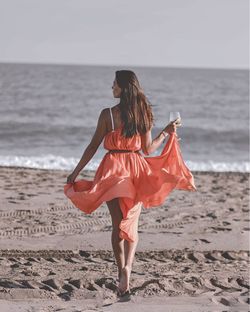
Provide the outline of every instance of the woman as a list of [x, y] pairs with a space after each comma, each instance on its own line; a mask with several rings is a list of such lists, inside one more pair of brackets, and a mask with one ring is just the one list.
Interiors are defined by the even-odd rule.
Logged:
[[[134, 72], [126, 70], [116, 71], [116, 73], [112, 88], [114, 98], [120, 98], [119, 104], [110, 109], [106, 108], [101, 111], [95, 133], [90, 143], [84, 152], [82, 157], [75, 169], [67, 178], [67, 183], [64, 187], [64, 193], [73, 203], [77, 207], [86, 213], [91, 213], [106, 201], [112, 220], [112, 245], [118, 268], [118, 289], [121, 296], [129, 291], [129, 284], [131, 271], [136, 248], [138, 241], [138, 221], [142, 206], [148, 208], [161, 205], [165, 200], [168, 194], [174, 189], [196, 191], [192, 174], [183, 162], [175, 128], [181, 125], [179, 120], [175, 120], [167, 125], [153, 141], [151, 137], [153, 118], [150, 104], [144, 94]], [[93, 156], [104, 138], [104, 147], [108, 150], [101, 162], [92, 181], [82, 179], [75, 182], [76, 177]], [[162, 143], [167, 135], [169, 138], [160, 156], [145, 157], [139, 152], [140, 148], [145, 155], [153, 153]]]

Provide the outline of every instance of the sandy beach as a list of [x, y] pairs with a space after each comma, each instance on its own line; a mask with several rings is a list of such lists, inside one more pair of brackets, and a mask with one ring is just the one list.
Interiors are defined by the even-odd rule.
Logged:
[[[14, 167], [0, 167], [1, 186], [0, 207], [0, 311], [139, 311], [215, 311], [248, 311], [249, 303], [249, 274], [248, 270], [249, 258], [249, 173], [192, 172], [198, 192], [191, 192], [174, 190], [161, 206], [142, 210], [139, 222], [139, 241], [131, 278], [131, 296], [122, 298], [117, 297], [115, 282], [117, 271], [111, 245], [111, 219], [105, 203], [91, 215], [86, 215], [72, 205], [62, 191], [69, 171], [33, 169]], [[78, 178], [92, 179], [94, 175], [94, 171], [83, 171]]]

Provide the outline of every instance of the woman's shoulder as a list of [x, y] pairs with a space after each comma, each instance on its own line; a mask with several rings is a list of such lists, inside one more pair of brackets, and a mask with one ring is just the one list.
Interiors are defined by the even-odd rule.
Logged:
[[110, 108], [112, 112], [112, 113], [119, 112], [120, 112], [120, 109], [118, 105], [113, 106], [111, 108], [111, 106], [104, 108], [103, 108], [101, 112], [105, 113], [109, 113], [110, 115]]

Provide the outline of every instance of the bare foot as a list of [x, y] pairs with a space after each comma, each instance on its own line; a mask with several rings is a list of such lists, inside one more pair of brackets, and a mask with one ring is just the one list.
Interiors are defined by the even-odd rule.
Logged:
[[128, 291], [129, 291], [129, 287], [130, 273], [131, 270], [130, 270], [129, 266], [125, 266], [122, 270], [121, 272], [121, 276], [120, 280], [119, 285], [118, 287], [121, 294], [121, 295]]

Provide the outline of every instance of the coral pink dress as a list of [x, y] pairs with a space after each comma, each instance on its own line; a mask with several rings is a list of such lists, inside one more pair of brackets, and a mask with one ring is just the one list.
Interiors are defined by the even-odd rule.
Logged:
[[[75, 206], [87, 214], [91, 213], [99, 207], [104, 202], [112, 200], [114, 198], [119, 198], [119, 204], [122, 212], [123, 218], [119, 226], [120, 230], [119, 236], [129, 241], [134, 241], [136, 236], [138, 215], [140, 212], [137, 202], [142, 202], [144, 208], [149, 208], [163, 204], [166, 198], [171, 191], [175, 189], [191, 191], [196, 191], [193, 175], [184, 163], [176, 133], [172, 133], [169, 137], [159, 156], [145, 157], [138, 152], [113, 153], [107, 152], [98, 167], [93, 180], [89, 180], [81, 179], [72, 183], [64, 184], [64, 193], [72, 202]], [[110, 108], [112, 127], [113, 130], [106, 134], [103, 144], [104, 148], [108, 150], [129, 150], [136, 151], [141, 149], [141, 138], [139, 134], [135, 135], [129, 139], [122, 136], [122, 126], [114, 130], [112, 113]]]

